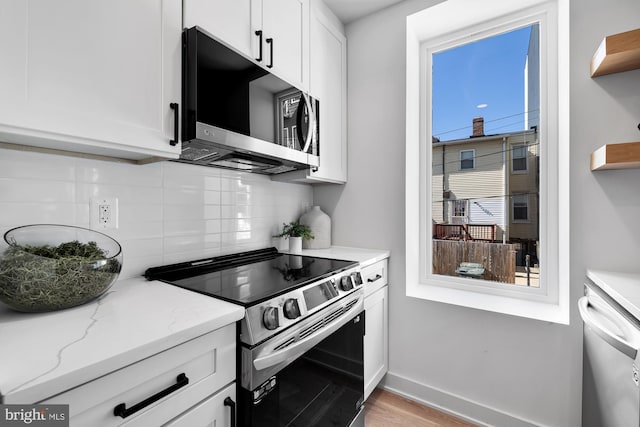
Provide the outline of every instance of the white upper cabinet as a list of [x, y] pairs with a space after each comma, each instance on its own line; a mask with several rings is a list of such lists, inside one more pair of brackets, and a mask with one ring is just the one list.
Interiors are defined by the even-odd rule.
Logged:
[[310, 94], [320, 100], [320, 167], [310, 171], [309, 179], [329, 182], [344, 183], [347, 179], [347, 167], [346, 78], [346, 37], [322, 14], [314, 12], [310, 26], [310, 38], [311, 42], [310, 57]]
[[251, 58], [284, 80], [302, 89], [308, 89], [309, 69], [309, 34], [309, 0], [184, 0], [184, 28], [197, 26]]
[[[308, 67], [309, 53], [308, 45], [309, 41], [309, 0], [254, 0], [252, 15], [252, 32], [262, 31], [262, 63], [278, 76], [302, 89], [307, 89], [308, 85], [309, 71]], [[260, 52], [258, 47], [258, 57]]]
[[318, 168], [296, 171], [274, 176], [274, 180], [290, 181], [310, 183], [345, 183], [347, 179], [347, 60], [346, 56], [347, 43], [340, 23], [320, 0], [313, 0], [310, 15], [310, 47], [309, 51], [310, 63], [309, 94], [320, 101], [320, 111], [319, 118], [320, 164]]
[[2, 60], [0, 77], [0, 141], [9, 143], [144, 161], [157, 158], [178, 158], [181, 143], [169, 144], [174, 137], [176, 122], [171, 103], [180, 103], [181, 69], [181, 0], [114, 0], [107, 2], [79, 0], [0, 0], [0, 56]]
[[183, 19], [185, 29], [197, 26], [220, 39], [246, 55], [250, 57], [254, 57], [253, 50], [258, 48], [258, 36], [251, 32], [251, 13], [253, 0], [183, 0]]

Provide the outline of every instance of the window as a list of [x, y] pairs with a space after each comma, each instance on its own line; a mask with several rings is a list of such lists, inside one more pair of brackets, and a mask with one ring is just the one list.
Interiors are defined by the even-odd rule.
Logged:
[[529, 202], [528, 195], [524, 194], [516, 194], [512, 196], [513, 210], [512, 216], [514, 221], [521, 221], [525, 222], [529, 220]]
[[[569, 137], [568, 32], [569, 0], [523, 0], [518, 2], [496, 0], [495, 8], [489, 9], [473, 0], [449, 0], [407, 17], [406, 141], [406, 291], [408, 296], [559, 323], [569, 323], [568, 193]], [[456, 81], [443, 91], [437, 79], [455, 75], [439, 68], [440, 59], [452, 52], [463, 52], [475, 43], [494, 43], [523, 33], [527, 38], [526, 55], [519, 58], [522, 71], [503, 76], [498, 68], [494, 79], [503, 83], [508, 78], [518, 79], [522, 90], [505, 90], [505, 84], [486, 88], [473, 74], [501, 62], [505, 54], [503, 49], [486, 49], [496, 55], [467, 61], [468, 82], [485, 89], [482, 99], [455, 94]], [[512, 245], [521, 251], [539, 247], [539, 287], [516, 283], [491, 271], [499, 263], [515, 266], [523, 256], [505, 245]], [[467, 221], [460, 236], [470, 242], [465, 245], [450, 239], [439, 246], [435, 236], [443, 236], [446, 228], [461, 228], [460, 224], [446, 224], [446, 201], [442, 196], [449, 190], [458, 200], [448, 202], [450, 222], [464, 211]], [[442, 117], [455, 119], [461, 110], [459, 105], [447, 110], [438, 101], [447, 97], [471, 103], [475, 110], [459, 123], [439, 126]], [[470, 231], [472, 226], [495, 227], [496, 233], [480, 233], [476, 236], [489, 236], [486, 247], [494, 245], [497, 251], [486, 253]], [[515, 97], [520, 110], [492, 115], [492, 109], [500, 105], [502, 92]], [[462, 262], [483, 263], [484, 273], [465, 274]], [[464, 259], [472, 254], [471, 246], [479, 248], [479, 259]], [[479, 204], [463, 205], [465, 200], [482, 200]], [[455, 146], [464, 143], [470, 148], [461, 150]], [[529, 173], [529, 162], [536, 173]], [[447, 256], [441, 256], [446, 245]]]
[[512, 149], [512, 172], [527, 172], [527, 155], [528, 151], [526, 145], [515, 145]]
[[464, 151], [460, 151], [460, 168], [461, 170], [470, 169], [474, 169], [475, 165], [474, 161], [475, 155], [475, 151], [473, 150], [462, 150]]
[[453, 203], [452, 216], [454, 217], [463, 218], [467, 217], [467, 209], [468, 201], [466, 200], [453, 200], [452, 203]]

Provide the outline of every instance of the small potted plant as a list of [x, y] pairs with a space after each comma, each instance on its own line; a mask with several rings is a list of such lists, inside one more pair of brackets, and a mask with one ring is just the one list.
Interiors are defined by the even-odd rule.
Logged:
[[289, 252], [299, 254], [302, 250], [302, 239], [309, 240], [314, 238], [314, 237], [309, 226], [296, 221], [289, 223], [290, 224], [283, 223], [283, 231], [275, 237], [284, 237], [285, 239], [289, 239]]

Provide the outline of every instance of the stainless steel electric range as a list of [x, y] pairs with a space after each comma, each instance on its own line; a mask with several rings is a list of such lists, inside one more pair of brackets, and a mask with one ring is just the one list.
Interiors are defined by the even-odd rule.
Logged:
[[357, 262], [278, 253], [275, 248], [270, 248], [153, 268], [146, 271], [145, 277], [150, 280], [158, 280], [244, 306], [246, 315], [240, 322], [238, 337], [238, 379], [239, 383], [237, 415], [239, 426], [297, 426], [304, 427], [319, 426], [364, 426], [363, 404], [364, 394], [363, 367], [364, 299], [362, 280]]

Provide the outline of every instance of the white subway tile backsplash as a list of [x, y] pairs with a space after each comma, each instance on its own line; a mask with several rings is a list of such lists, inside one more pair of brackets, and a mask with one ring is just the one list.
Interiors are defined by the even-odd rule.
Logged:
[[76, 192], [74, 183], [65, 181], [38, 180], [19, 178], [0, 178], [0, 197], [2, 202], [12, 202], [67, 203], [71, 203], [75, 202]]
[[131, 164], [104, 161], [100, 161], [88, 159], [78, 159], [76, 167], [76, 178], [78, 182], [95, 183], [133, 187], [162, 187], [162, 167], [159, 163], [155, 163], [143, 165], [135, 165], [134, 169]]
[[167, 221], [164, 222], [164, 235], [168, 236], [193, 235], [219, 233], [221, 230], [220, 219], [213, 219], [211, 220], [189, 220]]
[[33, 167], [34, 152], [22, 151], [6, 149], [1, 151], [0, 156], [0, 177], [5, 178], [56, 181], [75, 181], [76, 177], [76, 162], [73, 158], [44, 154], [39, 154], [41, 161], [39, 161], [37, 167]]
[[[120, 203], [127, 204], [161, 204], [163, 200], [162, 187], [156, 187], [131, 186], [124, 184], [117, 185], [97, 183], [76, 183], [77, 193], [77, 203], [88, 203], [91, 198], [106, 197], [112, 198], [117, 197]], [[134, 164], [129, 166], [135, 167]]]
[[0, 227], [7, 228], [11, 228], [27, 224], [67, 224], [72, 225], [76, 223], [76, 205], [68, 203], [28, 203], [0, 202]]
[[137, 165], [0, 149], [0, 233], [17, 226], [38, 223], [54, 223], [90, 227], [89, 200], [93, 197], [117, 197], [119, 201], [119, 229], [100, 230], [117, 240], [123, 246], [124, 265], [120, 277], [127, 278], [143, 274], [148, 267], [273, 246], [272, 236], [280, 231], [282, 223], [297, 219], [312, 203], [312, 189], [309, 185], [272, 182], [268, 176], [183, 164], [169, 161], [146, 165]]

